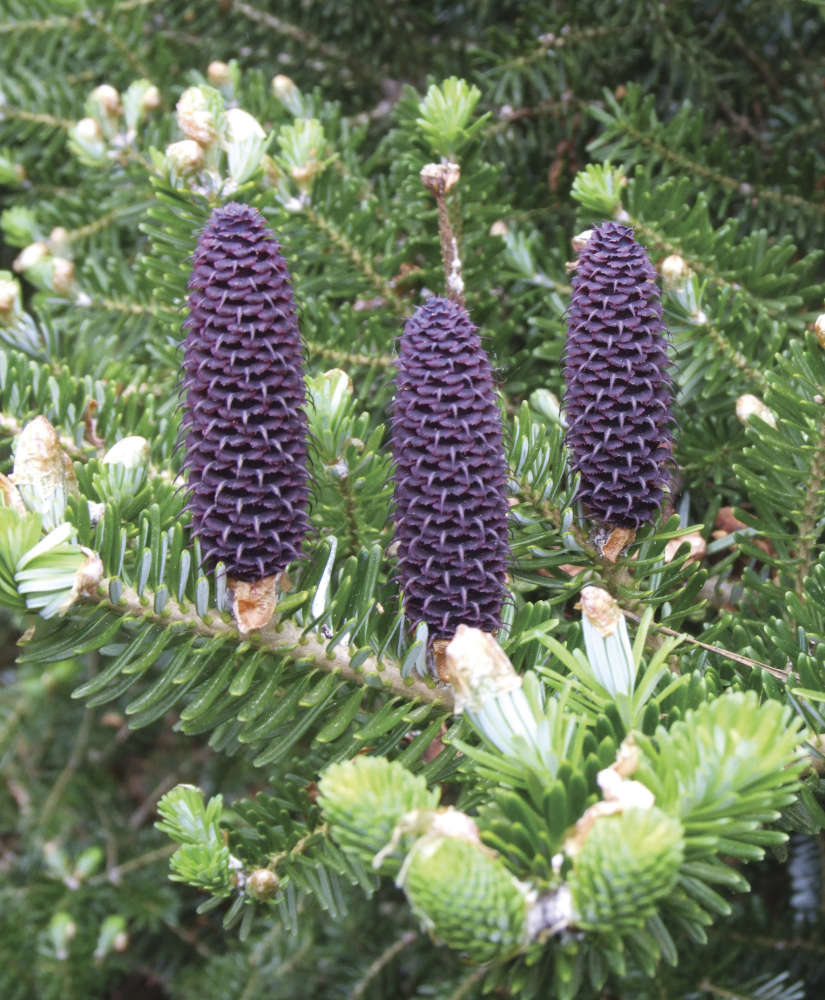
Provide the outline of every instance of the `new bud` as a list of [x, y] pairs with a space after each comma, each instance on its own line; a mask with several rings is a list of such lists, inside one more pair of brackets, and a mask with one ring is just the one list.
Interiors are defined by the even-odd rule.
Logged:
[[775, 429], [777, 425], [775, 415], [765, 403], [753, 394], [743, 394], [737, 399], [736, 406], [736, 413], [737, 417], [743, 424], [747, 424], [752, 417], [756, 416]]
[[199, 143], [204, 147], [209, 147], [218, 140], [218, 128], [215, 116], [210, 108], [206, 95], [199, 87], [190, 87], [183, 92], [176, 106], [178, 124], [186, 137]]
[[171, 144], [165, 150], [166, 162], [172, 172], [181, 178], [197, 173], [204, 166], [204, 149], [199, 143], [192, 139], [184, 139]]

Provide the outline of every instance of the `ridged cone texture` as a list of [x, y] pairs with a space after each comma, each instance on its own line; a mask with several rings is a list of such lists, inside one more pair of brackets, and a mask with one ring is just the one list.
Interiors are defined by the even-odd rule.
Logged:
[[423, 837], [416, 843], [406, 863], [403, 886], [413, 911], [436, 938], [477, 963], [506, 958], [526, 944], [528, 900], [524, 890], [498, 857], [493, 856], [479, 845], [454, 837]]
[[477, 330], [460, 304], [435, 296], [419, 307], [405, 325], [400, 345], [392, 428], [392, 446], [395, 463], [395, 514], [400, 573], [406, 615], [413, 625], [426, 621], [432, 638], [450, 638], [461, 623], [490, 633], [500, 626], [508, 556], [508, 515], [506, 463], [502, 443], [502, 431], [491, 367]]
[[245, 582], [278, 575], [298, 554], [307, 528], [306, 415], [301, 345], [290, 277], [277, 240], [256, 208], [233, 202], [214, 211], [197, 242], [190, 281], [184, 352], [184, 392], [185, 468], [188, 473], [188, 507], [208, 565], [223, 560], [229, 576]]
[[620, 932], [639, 927], [654, 913], [656, 902], [670, 891], [677, 877], [684, 853], [683, 828], [678, 820], [653, 807], [649, 809], [633, 808], [622, 813], [598, 819], [581, 849], [576, 855], [569, 881], [577, 925], [588, 930], [614, 930]]
[[611, 221], [595, 228], [578, 259], [569, 311], [564, 373], [567, 428], [566, 437], [573, 469], [580, 474], [579, 497], [585, 510], [604, 525], [637, 529], [657, 516], [669, 480], [668, 469], [672, 440], [670, 429], [671, 385], [661, 302], [654, 269], [630, 228]]
[[319, 784], [319, 803], [337, 841], [341, 846], [354, 851], [367, 863], [390, 842], [397, 824], [403, 815], [417, 809], [434, 809], [438, 800], [438, 790], [428, 791], [424, 777], [414, 775], [400, 764], [378, 757], [359, 757], [352, 760], [334, 764], [326, 769]]

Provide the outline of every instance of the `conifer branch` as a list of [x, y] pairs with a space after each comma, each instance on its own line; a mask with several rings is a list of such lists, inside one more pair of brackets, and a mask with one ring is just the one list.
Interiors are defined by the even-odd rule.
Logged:
[[467, 996], [469, 992], [483, 977], [487, 971], [486, 967], [480, 967], [472, 971], [459, 985], [456, 990], [451, 993], [448, 1000], [462, 1000]]
[[376, 271], [372, 263], [353, 245], [345, 234], [335, 226], [332, 221], [315, 210], [309, 203], [302, 207], [303, 215], [345, 255], [372, 284], [391, 308], [400, 316], [406, 316], [407, 307], [393, 286]]
[[381, 688], [409, 700], [417, 700], [452, 711], [452, 692], [419, 676], [404, 677], [397, 662], [387, 658], [380, 661], [374, 656], [369, 657], [356, 669], [351, 666], [350, 658], [339, 644], [331, 653], [324, 642], [313, 633], [306, 633], [289, 621], [275, 623], [241, 637], [235, 624], [228, 615], [221, 616], [215, 611], [201, 618], [192, 606], [169, 598], [160, 614], [156, 612], [146, 590], [141, 597], [133, 588], [123, 585], [120, 600], [114, 603], [109, 597], [106, 581], [98, 591], [97, 604], [124, 615], [165, 627], [180, 626], [195, 634], [208, 638], [227, 637], [302, 663], [310, 661], [314, 667], [339, 676], [344, 680], [361, 685], [377, 681]]
[[411, 945], [419, 936], [418, 932], [411, 930], [406, 932], [390, 945], [372, 962], [364, 975], [356, 984], [349, 996], [349, 1000], [361, 1000], [370, 984], [388, 964], [392, 962], [399, 953]]
[[71, 120], [60, 118], [48, 113], [42, 112], [34, 112], [27, 109], [17, 108], [10, 105], [2, 105], [2, 118], [13, 118], [67, 131], [75, 127], [76, 122]]
[[804, 593], [804, 583], [810, 571], [820, 532], [819, 527], [822, 503], [822, 493], [825, 486], [825, 416], [818, 425], [810, 466], [810, 472], [806, 485], [798, 530], [799, 540], [798, 560], [794, 577], [794, 590], [801, 597]]
[[395, 359], [389, 355], [379, 354], [363, 354], [323, 345], [304, 337], [304, 341], [310, 353], [343, 365], [384, 368], [392, 368], [395, 364]]
[[96, 16], [92, 16], [91, 22], [107, 41], [122, 54], [124, 58], [140, 77], [147, 78], [151, 77], [152, 71], [135, 53], [132, 48], [115, 32], [111, 29], [107, 23], [108, 14], [96, 12]]
[[126, 205], [119, 206], [105, 213], [99, 217], [82, 226], [68, 231], [64, 238], [66, 243], [75, 243], [94, 235], [106, 229], [125, 216], [130, 216], [143, 212], [149, 203], [135, 205], [130, 203]]
[[725, 1000], [751, 1000], [751, 998], [745, 998], [741, 992], [733, 992], [715, 985], [706, 977], [699, 982], [699, 988]]
[[[232, 10], [252, 21], [264, 25], [268, 28], [297, 42], [304, 48], [317, 51], [331, 59], [340, 62], [348, 62], [346, 54], [332, 44], [323, 42], [314, 35], [299, 27], [265, 10], [260, 10], [252, 4], [237, 0], [232, 5]], [[348, 75], [349, 69], [343, 71]]]
[[503, 60], [497, 64], [497, 69], [501, 71], [522, 69], [546, 57], [548, 52], [552, 50], [557, 50], [577, 44], [584, 44], [622, 32], [628, 28], [623, 25], [604, 25], [590, 28], [572, 28], [565, 26], [557, 34], [550, 32], [541, 35], [539, 40], [540, 44], [526, 54]]
[[[783, 310], [766, 302], [740, 283], [730, 281], [719, 274], [717, 269], [709, 265], [694, 255], [687, 253], [679, 243], [666, 238], [653, 227], [636, 217], [629, 214], [628, 224], [635, 230], [640, 239], [660, 253], [668, 255], [680, 255], [691, 270], [708, 279], [715, 287], [734, 292], [745, 299], [756, 311], [772, 319], [784, 318]], [[761, 373], [754, 371], [745, 371], [746, 359], [737, 352], [739, 358], [729, 357], [742, 371], [755, 380], [762, 378]], [[723, 339], [720, 335], [721, 340], [717, 341], [721, 349]], [[728, 349], [722, 349], [725, 354]]]
[[149, 851], [118, 864], [108, 867], [106, 871], [89, 880], [90, 885], [101, 885], [106, 883], [119, 884], [122, 880], [123, 876], [152, 865], [159, 861], [169, 858], [177, 848], [175, 844], [166, 844], [161, 847]]
[[569, 112], [571, 103], [580, 103], [575, 101], [575, 97], [572, 95], [561, 100], [549, 99], [542, 101], [536, 105], [514, 108], [507, 106], [499, 110], [499, 118], [490, 124], [485, 131], [486, 136], [494, 135], [506, 130], [512, 123], [520, 120], [545, 116], [557, 118]]
[[813, 202], [798, 195], [757, 186], [725, 174], [695, 160], [661, 143], [654, 137], [637, 128], [624, 118], [616, 122], [636, 143], [655, 152], [661, 159], [673, 163], [682, 170], [695, 174], [743, 197], [801, 208], [825, 215], [825, 202]]
[[808, 951], [825, 956], [825, 944], [818, 941], [799, 937], [784, 938], [774, 938], [762, 935], [757, 936], [735, 932], [731, 932], [729, 936], [734, 940], [744, 943], [751, 943], [782, 952], [797, 950]]
[[[26, 31], [59, 31], [65, 28], [77, 29], [86, 22], [86, 18], [78, 14], [74, 16], [56, 14], [45, 18], [22, 21], [8, 21], [0, 24], [0, 35]], [[113, 5], [112, 9], [106, 11], [105, 16], [110, 18], [118, 14], [157, 4], [160, 0], [121, 0]], [[101, 27], [93, 17], [92, 22], [97, 27]]]
[[753, 367], [742, 353], [736, 349], [718, 328], [707, 319], [704, 323], [699, 324], [708, 334], [723, 356], [750, 380], [765, 390], [769, 384], [764, 374]]
[[[669, 636], [678, 637], [689, 645], [693, 645], [737, 663], [753, 668], [764, 670], [783, 682], [797, 676], [789, 669], [784, 671], [765, 663], [713, 644], [706, 643], [685, 632], [678, 632], [662, 624], [652, 623], [651, 629]], [[641, 620], [639, 615], [632, 611], [625, 608], [622, 612], [629, 618], [637, 622]]]
[[151, 316], [162, 321], [165, 315], [161, 308], [149, 302], [126, 301], [107, 297], [101, 298], [95, 298], [89, 297], [82, 302], [83, 308], [111, 312], [124, 313], [138, 316], [143, 315]]
[[85, 752], [90, 733], [93, 714], [93, 710], [87, 708], [84, 712], [69, 758], [52, 788], [38, 818], [38, 825], [41, 831], [47, 830], [49, 822]]

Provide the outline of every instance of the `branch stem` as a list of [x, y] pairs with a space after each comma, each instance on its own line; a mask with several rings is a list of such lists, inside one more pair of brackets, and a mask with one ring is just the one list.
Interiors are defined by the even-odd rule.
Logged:
[[108, 582], [104, 581], [98, 594], [98, 603], [122, 615], [126, 614], [165, 627], [179, 625], [196, 634], [210, 638], [221, 636], [244, 642], [298, 662], [311, 661], [315, 668], [339, 675], [343, 680], [362, 685], [376, 685], [408, 700], [418, 700], [453, 712], [453, 692], [422, 677], [403, 677], [398, 662], [371, 656], [357, 668], [352, 667], [348, 647], [340, 644], [330, 651], [322, 637], [304, 631], [290, 621], [273, 623], [242, 638], [234, 622], [223, 618], [213, 611], [208, 621], [198, 615], [194, 607], [169, 598], [161, 613], [154, 612], [152, 600], [147, 602], [147, 591], [141, 598], [133, 588], [123, 585], [121, 599], [116, 604], [108, 597]]

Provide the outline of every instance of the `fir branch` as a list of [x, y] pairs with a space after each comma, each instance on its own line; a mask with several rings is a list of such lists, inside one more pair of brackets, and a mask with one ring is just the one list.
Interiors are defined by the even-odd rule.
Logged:
[[123, 585], [120, 600], [114, 603], [108, 596], [108, 584], [105, 580], [99, 591], [96, 603], [117, 613], [166, 627], [182, 626], [192, 633], [208, 638], [226, 637], [239, 642], [244, 641], [257, 648], [301, 662], [311, 661], [315, 668], [338, 675], [344, 680], [361, 685], [377, 681], [381, 688], [409, 700], [417, 700], [452, 711], [452, 692], [438, 687], [421, 677], [403, 677], [399, 664], [388, 658], [379, 661], [375, 656], [368, 657], [356, 670], [351, 666], [349, 657], [338, 645], [332, 653], [320, 638], [287, 621], [273, 624], [242, 637], [231, 619], [213, 613], [201, 618], [190, 604], [179, 603], [169, 596], [161, 613], [156, 613], [147, 590], [140, 597], [134, 589]]
[[[322, 41], [309, 32], [265, 10], [260, 10], [252, 4], [236, 0], [232, 5], [232, 10], [251, 20], [264, 26], [299, 43], [302, 48], [316, 51], [339, 63], [348, 63], [347, 55], [335, 46]], [[347, 65], [342, 72], [346, 75], [350, 75], [350, 70]]]
[[122, 313], [133, 315], [148, 316], [161, 320], [166, 320], [162, 309], [150, 302], [129, 301], [103, 297], [105, 298], [88, 298], [83, 300], [82, 307], [88, 309], [95, 309], [100, 311]]
[[89, 879], [89, 885], [102, 885], [108, 882], [116, 885], [120, 884], [124, 875], [149, 867], [158, 862], [169, 858], [177, 848], [176, 844], [163, 844], [163, 846], [134, 857], [124, 862], [107, 867], [106, 871]]
[[458, 986], [450, 995], [448, 1000], [464, 1000], [472, 989], [483, 977], [487, 971], [487, 967], [483, 966], [472, 971]]
[[82, 226], [68, 231], [63, 238], [66, 243], [76, 243], [107, 229], [123, 217], [142, 214], [148, 206], [148, 203], [133, 203], [129, 202], [108, 211]]
[[[136, 55], [132, 47], [115, 31], [108, 25], [107, 21], [110, 16], [108, 12], [96, 11], [90, 15], [90, 21], [96, 30], [100, 32], [107, 42], [121, 53], [124, 58], [140, 77], [149, 79], [152, 75], [152, 69]], [[145, 0], [143, 4], [157, 2], [157, 0]]]
[[[751, 307], [771, 319], [786, 319], [785, 311], [780, 307], [764, 301], [740, 282], [728, 280], [718, 272], [718, 267], [712, 267], [694, 254], [687, 252], [680, 242], [667, 238], [654, 227], [628, 212], [628, 223], [634, 230], [639, 238], [657, 252], [666, 255], [680, 255], [691, 270], [708, 279], [714, 287], [733, 292], [738, 296], [744, 298]], [[721, 351], [739, 370], [755, 381], [765, 384], [765, 380], [761, 373], [749, 367], [746, 358], [728, 343], [724, 335], [708, 324], [710, 334]]]
[[520, 120], [548, 116], [554, 118], [559, 118], [569, 112], [571, 103], [579, 103], [572, 94], [559, 100], [549, 99], [542, 101], [536, 105], [513, 108], [509, 105], [502, 107], [499, 111], [499, 119], [491, 123], [484, 132], [486, 136], [495, 135], [507, 129], [512, 123]]
[[696, 175], [738, 195], [750, 199], [799, 208], [825, 215], [825, 202], [813, 202], [798, 195], [762, 187], [727, 175], [659, 142], [655, 137], [637, 128], [626, 117], [615, 121], [639, 146], [649, 149], [662, 159], [673, 164], [685, 173]]
[[392, 356], [381, 354], [363, 354], [319, 344], [304, 337], [304, 342], [310, 353], [344, 365], [353, 367], [358, 366], [384, 368], [393, 368], [396, 362]]
[[704, 990], [711, 993], [715, 996], [729, 1000], [748, 1000], [740, 993], [735, 993], [722, 988], [713, 984], [705, 977], [699, 983], [699, 989]]
[[825, 416], [817, 428], [816, 438], [810, 461], [810, 470], [805, 489], [798, 528], [799, 546], [798, 559], [794, 579], [794, 590], [801, 597], [804, 593], [804, 583], [810, 572], [812, 563], [816, 557], [817, 545], [820, 533], [819, 526], [822, 492], [825, 487]]
[[67, 131], [75, 127], [76, 121], [56, 117], [48, 113], [31, 111], [27, 109], [18, 108], [5, 104], [0, 109], [0, 118], [14, 118]]
[[733, 940], [745, 943], [751, 943], [778, 951], [785, 951], [802, 950], [825, 956], [825, 944], [815, 940], [798, 937], [784, 938], [775, 938], [763, 935], [744, 934], [737, 932], [730, 932], [729, 937]]
[[309, 843], [317, 837], [326, 837], [329, 832], [329, 827], [327, 823], [323, 823], [311, 830], [297, 841], [290, 849], [279, 852], [271, 857], [268, 861], [266, 867], [272, 872], [277, 873], [278, 866], [282, 861], [295, 858], [303, 854]]
[[349, 996], [349, 1000], [361, 1000], [372, 981], [389, 964], [406, 948], [410, 946], [419, 936], [418, 931], [410, 930], [401, 935], [397, 940], [393, 942], [372, 962], [364, 975], [356, 984]]
[[400, 316], [407, 316], [408, 307], [393, 286], [376, 271], [372, 263], [350, 241], [344, 232], [337, 228], [331, 220], [323, 215], [309, 204], [305, 204], [302, 208], [303, 215], [349, 259], [365, 277], [369, 280], [385, 301]]
[[38, 819], [38, 826], [41, 832], [46, 831], [53, 814], [58, 805], [86, 750], [94, 714], [92, 710], [87, 708], [84, 712], [82, 720], [73, 744], [70, 756], [60, 774], [43, 806]]
[[64, 28], [77, 28], [80, 18], [63, 15], [54, 15], [47, 18], [22, 21], [7, 21], [0, 24], [0, 35], [8, 35], [16, 32], [31, 31], [44, 31], [60, 30]]
[[[727, 649], [701, 641], [688, 633], [678, 632], [664, 625], [655, 623], [650, 626], [652, 631], [679, 638], [687, 643], [698, 647], [732, 661], [752, 668], [764, 670], [784, 682], [796, 676], [793, 671], [789, 670], [784, 671], [767, 664]], [[631, 610], [623, 609], [623, 613], [629, 618], [637, 622], [641, 621], [641, 617]]]
[[[254, 1000], [259, 994], [260, 979], [264, 972], [262, 956], [265, 951], [266, 939], [260, 942], [250, 957], [250, 963], [253, 967], [252, 972], [237, 1000]], [[300, 964], [312, 948], [314, 942], [310, 939], [302, 944], [286, 961], [280, 963], [277, 970], [280, 977], [284, 977], [289, 974], [294, 966]], [[269, 937], [274, 937], [279, 934], [280, 929], [276, 923], [270, 933]]]
[[767, 389], [769, 384], [768, 380], [763, 373], [752, 367], [745, 356], [733, 346], [717, 326], [707, 320], [699, 326], [706, 331], [721, 353], [738, 371], [763, 389]]
[[[9, 34], [21, 31], [60, 31], [65, 28], [71, 28], [76, 30], [86, 23], [86, 18], [80, 14], [73, 16], [55, 14], [49, 17], [22, 21], [8, 21], [0, 24], [0, 34]], [[96, 14], [108, 17], [157, 4], [160, 0], [119, 0], [104, 14], [100, 11], [92, 12], [92, 19]]]
[[520, 70], [547, 57], [548, 52], [555, 51], [578, 44], [586, 44], [618, 34], [629, 29], [624, 25], [605, 25], [588, 28], [571, 28], [566, 24], [557, 34], [550, 32], [541, 35], [539, 39], [539, 45], [526, 54], [517, 56], [497, 63], [496, 71]]

